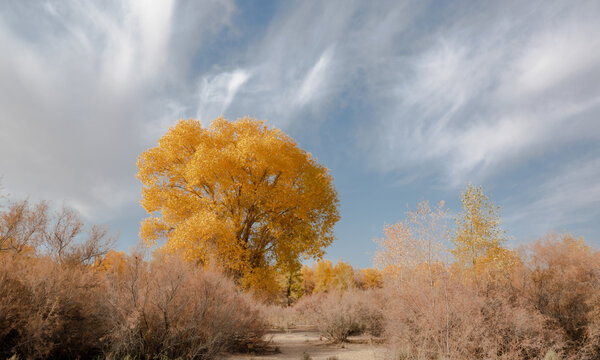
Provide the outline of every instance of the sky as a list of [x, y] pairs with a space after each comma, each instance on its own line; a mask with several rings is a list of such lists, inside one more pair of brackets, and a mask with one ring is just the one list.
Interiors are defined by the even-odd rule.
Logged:
[[136, 178], [136, 158], [181, 118], [197, 118], [204, 124], [221, 115], [232, 120], [249, 115], [282, 129], [330, 170], [339, 195], [341, 219], [336, 226], [336, 240], [325, 257], [361, 267], [370, 267], [376, 246], [372, 239], [381, 237], [384, 224], [396, 223], [422, 199], [435, 203], [443, 199], [450, 210], [460, 211], [459, 194], [469, 182], [482, 187], [493, 203], [501, 207], [502, 227], [507, 231], [509, 247], [524, 243], [551, 231], [567, 231], [600, 248], [600, 5], [599, 1], [354, 1], [350, 0], [304, 1], [40, 1], [0, 1], [0, 176], [4, 193], [14, 199], [47, 200], [76, 208], [88, 223], [102, 223], [120, 235], [118, 249], [126, 250], [138, 242], [139, 221], [147, 215], [139, 204], [142, 186]]

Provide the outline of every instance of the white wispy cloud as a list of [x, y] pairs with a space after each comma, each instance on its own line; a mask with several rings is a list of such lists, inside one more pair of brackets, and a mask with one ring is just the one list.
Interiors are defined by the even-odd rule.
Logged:
[[535, 12], [533, 8], [508, 9], [478, 9], [485, 14], [485, 22], [473, 17], [470, 22], [466, 21], [469, 13], [461, 14], [436, 33], [437, 37], [419, 53], [409, 56], [397, 79], [395, 98], [390, 100], [367, 141], [376, 164], [383, 168], [408, 169], [425, 161], [438, 168], [441, 181], [453, 186], [474, 178], [482, 180], [500, 169], [507, 169], [542, 149], [583, 139], [598, 138], [588, 131], [596, 121], [590, 116], [583, 116], [590, 111], [596, 111], [600, 77], [600, 48], [596, 34], [600, 27], [591, 13], [598, 13], [600, 9], [591, 2], [584, 6], [558, 9], [551, 5]]
[[[410, 23], [409, 19], [424, 8], [428, 2], [408, 2], [385, 1], [372, 4], [350, 1], [305, 1], [284, 5], [268, 25], [264, 36], [248, 46], [247, 53], [235, 62], [235, 67], [251, 70], [252, 76], [244, 85], [244, 94], [238, 94], [229, 107], [230, 117], [251, 115], [265, 119], [280, 127], [311, 127], [317, 129], [325, 120], [324, 115], [330, 110], [337, 111], [336, 106], [349, 101], [346, 97], [371, 98], [370, 94], [365, 97], [364, 91], [381, 91], [377, 86], [388, 78], [386, 73], [397, 59], [392, 58], [395, 39]], [[368, 82], [367, 87], [355, 88], [358, 82]]]
[[[509, 75], [515, 78], [515, 89], [511, 92], [505, 88], [506, 95], [521, 96], [532, 95], [552, 89], [574, 80], [578, 80], [579, 75], [597, 71], [600, 60], [600, 39], [596, 34], [598, 30], [598, 24], [591, 18], [580, 22], [580, 17], [571, 16], [558, 25], [550, 27], [532, 37], [526, 44], [523, 51], [513, 64], [514, 72]], [[510, 81], [506, 78], [505, 83]], [[586, 11], [584, 7], [581, 11]]]
[[[597, 220], [600, 216], [600, 184], [597, 180], [600, 176], [600, 158], [585, 158], [559, 166], [556, 172], [539, 178], [532, 184], [527, 193], [508, 199], [505, 204], [506, 222], [509, 226], [520, 229], [525, 236], [535, 237], [552, 230], [560, 232], [571, 229], [578, 229], [580, 235], [587, 235], [594, 234], [592, 227], [596, 225]], [[529, 238], [519, 239], [526, 242]], [[592, 237], [589, 241], [596, 241]]]
[[130, 216], [139, 196], [139, 185], [134, 176], [136, 156], [156, 140], [156, 132], [149, 129], [174, 111], [168, 104], [170, 99], [185, 99], [191, 87], [188, 79], [194, 54], [210, 38], [227, 27], [235, 9], [232, 1], [210, 2], [192, 4], [167, 0], [148, 3], [143, 1], [85, 2], [47, 2], [39, 6], [17, 1], [0, 3], [0, 45], [7, 56], [0, 57], [0, 150], [0, 170], [5, 188], [15, 197], [31, 196], [35, 199], [64, 200], [87, 216], [105, 221], [121, 216]]
[[196, 117], [200, 120], [206, 123], [215, 118], [224, 115], [227, 109], [231, 104], [240, 88], [244, 85], [251, 75], [249, 72], [242, 69], [237, 69], [231, 72], [225, 72], [212, 76], [206, 76], [202, 78], [200, 82], [197, 103], [197, 113]]
[[322, 53], [318, 60], [305, 77], [293, 102], [299, 106], [304, 105], [314, 98], [320, 96], [326, 81], [328, 66], [329, 68], [332, 58], [333, 47], [330, 47]]

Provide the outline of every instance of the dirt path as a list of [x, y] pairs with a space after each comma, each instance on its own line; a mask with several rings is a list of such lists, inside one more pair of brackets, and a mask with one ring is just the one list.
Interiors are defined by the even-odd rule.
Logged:
[[350, 338], [350, 343], [341, 344], [332, 344], [323, 339], [320, 339], [318, 332], [309, 330], [293, 330], [289, 332], [282, 332], [272, 333], [268, 335], [271, 339], [273, 348], [277, 347], [280, 351], [276, 354], [264, 355], [240, 354], [226, 356], [222, 359], [231, 360], [302, 360], [304, 353], [309, 354], [313, 360], [325, 360], [331, 357], [336, 357], [340, 360], [380, 360], [389, 359], [387, 348], [383, 345], [374, 343], [369, 339], [365, 337], [357, 338]]

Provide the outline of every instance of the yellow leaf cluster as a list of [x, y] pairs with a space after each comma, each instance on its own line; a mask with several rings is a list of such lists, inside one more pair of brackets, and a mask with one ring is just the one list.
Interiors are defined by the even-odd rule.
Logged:
[[[306, 293], [309, 294], [313, 292], [324, 292], [332, 290], [336, 290], [343, 291], [360, 286], [357, 282], [357, 275], [351, 265], [341, 260], [337, 262], [334, 266], [330, 260], [317, 261], [313, 270], [306, 266], [301, 269], [304, 279]], [[373, 274], [368, 275], [373, 277]], [[369, 281], [373, 281], [371, 278]]]
[[119, 275], [123, 275], [125, 272], [127, 261], [127, 255], [122, 251], [109, 250], [104, 256], [101, 260], [97, 260], [95, 264], [95, 268], [101, 271], [107, 271], [114, 272]]
[[383, 287], [383, 274], [378, 270], [374, 268], [369, 268], [365, 269], [360, 269], [355, 276], [355, 282], [359, 288], [364, 289], [370, 289], [379, 288]]

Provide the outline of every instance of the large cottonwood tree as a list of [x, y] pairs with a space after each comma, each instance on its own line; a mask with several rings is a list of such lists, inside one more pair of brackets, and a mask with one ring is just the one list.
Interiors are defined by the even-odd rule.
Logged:
[[334, 240], [333, 227], [339, 218], [337, 194], [329, 171], [281, 131], [254, 119], [246, 118], [232, 122], [219, 117], [206, 128], [197, 120], [183, 120], [169, 130], [159, 141], [157, 146], [144, 152], [138, 159], [138, 177], [143, 183], [141, 204], [152, 215], [142, 222], [141, 237], [151, 245], [161, 238], [166, 238], [165, 249], [180, 252], [187, 258], [205, 264], [217, 263], [233, 273], [246, 285], [255, 286], [272, 278], [274, 269], [288, 269], [301, 258], [321, 257], [324, 249]]

